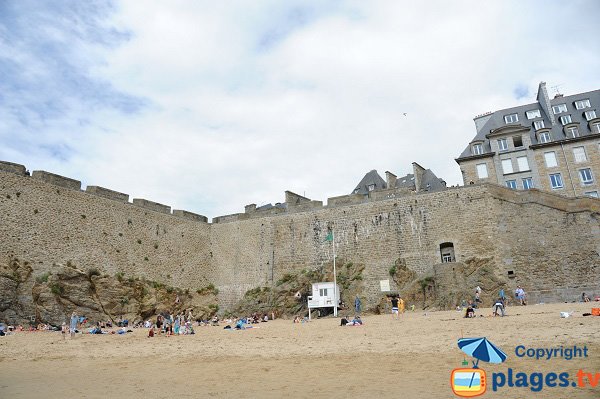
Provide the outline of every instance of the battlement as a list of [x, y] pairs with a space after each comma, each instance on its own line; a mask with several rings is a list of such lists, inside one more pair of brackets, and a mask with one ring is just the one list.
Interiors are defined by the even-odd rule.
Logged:
[[80, 191], [81, 189], [81, 181], [73, 179], [52, 173], [44, 171], [33, 171], [32, 178], [38, 180], [61, 187], [73, 190]]
[[[119, 202], [126, 204], [133, 205], [153, 211], [203, 223], [208, 223], [208, 218], [202, 215], [183, 210], [171, 210], [170, 206], [139, 198], [134, 198], [132, 202], [129, 202], [129, 194], [123, 193], [99, 186], [87, 186], [83, 192], [81, 181], [42, 170], [32, 171], [31, 178], [38, 181], [60, 187]], [[5, 161], [0, 161], [0, 172], [11, 173], [27, 178], [30, 177], [24, 165]]]
[[125, 202], [125, 203], [129, 202], [129, 195], [98, 186], [87, 186], [85, 192], [95, 195], [110, 199], [121, 202]]
[[144, 199], [138, 198], [134, 198], [132, 202], [133, 204], [134, 205], [151, 210], [157, 212], [161, 213], [170, 214], [171, 212], [171, 207], [166, 205]]
[[0, 170], [5, 172], [14, 173], [22, 176], [26, 176], [27, 172], [25, 166], [20, 164], [13, 163], [4, 161], [0, 161]]

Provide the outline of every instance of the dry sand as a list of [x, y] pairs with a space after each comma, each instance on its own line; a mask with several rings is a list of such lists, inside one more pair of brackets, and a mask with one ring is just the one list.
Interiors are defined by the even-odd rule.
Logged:
[[[0, 338], [0, 398], [7, 398], [68, 398], [219, 397], [278, 398], [283, 396], [320, 398], [354, 397], [451, 398], [450, 371], [460, 366], [464, 356], [457, 346], [457, 338], [485, 336], [508, 354], [508, 360], [502, 365], [480, 364], [490, 379], [493, 372], [506, 372], [508, 367], [525, 372], [570, 372], [573, 377], [580, 368], [588, 372], [600, 373], [600, 317], [582, 317], [595, 304], [554, 304], [509, 308], [507, 317], [483, 317], [464, 319], [455, 311], [433, 312], [409, 312], [397, 320], [388, 315], [364, 317], [365, 325], [358, 327], [339, 327], [339, 319], [328, 318], [296, 325], [288, 320], [278, 320], [260, 324], [258, 328], [242, 331], [228, 331], [218, 327], [198, 327], [192, 336], [146, 338], [147, 330], [140, 329], [126, 335], [82, 335], [63, 341], [60, 333], [46, 332], [22, 333]], [[600, 383], [594, 388], [547, 388], [535, 393], [526, 388], [505, 388], [493, 393], [490, 385], [483, 398], [600, 398]], [[582, 359], [539, 360], [515, 357], [516, 345], [531, 347], [588, 346], [589, 357]], [[560, 318], [560, 311], [575, 311], [571, 318]], [[481, 309], [480, 314], [491, 315], [491, 309]]]

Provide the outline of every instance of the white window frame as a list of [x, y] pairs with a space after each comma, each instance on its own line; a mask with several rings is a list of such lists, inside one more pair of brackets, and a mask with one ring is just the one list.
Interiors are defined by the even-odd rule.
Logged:
[[497, 142], [499, 151], [504, 151], [508, 150], [508, 143], [506, 138], [501, 138], [503, 139], [498, 139]]
[[594, 180], [591, 168], [583, 168], [585, 169], [580, 169], [578, 172], [580, 179], [581, 183], [584, 185], [590, 185], [594, 183]]
[[532, 177], [522, 178], [523, 189], [526, 190], [534, 188], [533, 180]]
[[538, 109], [534, 110], [532, 110], [526, 111], [526, 118], [530, 120], [536, 118], [540, 118], [541, 116], [541, 111]]
[[474, 155], [478, 155], [483, 154], [483, 148], [481, 143], [476, 143], [478, 144], [473, 144], [472, 149], [473, 156]]
[[554, 173], [556, 174], [551, 174], [549, 175], [551, 188], [554, 189], [562, 189], [564, 186], [564, 184], [561, 173]]
[[590, 126], [592, 133], [600, 133], [600, 123], [595, 123]]
[[570, 138], [575, 138], [580, 136], [579, 129], [577, 126], [571, 126], [573, 127], [569, 127], [565, 130], [567, 130], [567, 136]]
[[505, 182], [506, 186], [507, 187], [511, 189], [517, 189], [517, 184], [516, 180], [512, 179], [514, 180], [509, 180]]
[[588, 99], [583, 99], [585, 100], [581, 100], [575, 101], [575, 106], [577, 110], [581, 110], [582, 109], [591, 107], [590, 100]]
[[559, 165], [558, 164], [555, 151], [544, 152], [544, 157], [545, 163], [547, 168], [557, 167]]
[[556, 114], [567, 112], [567, 108], [566, 104], [562, 103], [564, 104], [559, 104], [552, 106], [553, 113]]
[[571, 123], [572, 123], [572, 118], [570, 114], [568, 115], [564, 115], [559, 117], [560, 121], [563, 126], [568, 124]]
[[574, 162], [577, 163], [586, 162], [587, 160], [587, 155], [584, 146], [581, 146], [577, 147], [573, 147], [572, 151], [573, 151]]
[[501, 162], [503, 173], [504, 175], [513, 173], [514, 172], [512, 163], [512, 159], [502, 159]]
[[367, 186], [368, 191], [370, 192], [375, 190], [375, 184], [371, 184]]
[[484, 179], [489, 177], [486, 163], [480, 163], [482, 164], [477, 164], [476, 167], [477, 174], [479, 179]]
[[594, 198], [600, 198], [598, 191], [594, 190], [594, 191], [585, 192], [584, 195]]
[[538, 138], [539, 136], [539, 142], [542, 143], [547, 143], [552, 141], [552, 138], [550, 132], [547, 131], [539, 133]]
[[515, 123], [519, 121], [517, 112], [512, 114], [506, 115], [505, 114], [504, 119], [506, 124], [510, 124]]
[[586, 120], [589, 121], [596, 118], [596, 110], [589, 110], [584, 113]]
[[520, 156], [522, 157], [517, 157], [517, 161], [519, 172], [528, 171], [530, 170], [529, 163], [528, 165], [528, 160], [527, 156]]
[[538, 120], [533, 122], [534, 129], [537, 130], [541, 129], [545, 127], [544, 125], [544, 121], [542, 120]]

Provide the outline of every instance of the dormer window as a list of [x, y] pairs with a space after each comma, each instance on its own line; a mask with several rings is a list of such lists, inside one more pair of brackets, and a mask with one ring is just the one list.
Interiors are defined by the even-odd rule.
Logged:
[[541, 118], [541, 114], [540, 110], [529, 110], [531, 111], [526, 111], [526, 118], [530, 120], [536, 118]]
[[516, 114], [512, 114], [504, 116], [505, 123], [509, 124], [518, 122], [518, 114], [514, 113]]
[[554, 114], [558, 114], [560, 113], [567, 112], [567, 108], [566, 104], [559, 104], [552, 107]]
[[596, 118], [596, 112], [595, 110], [585, 111], [584, 115], [587, 121], [589, 121]]
[[547, 143], [551, 141], [551, 137], [550, 132], [543, 132], [539, 133], [539, 142], [542, 143]]
[[368, 190], [369, 191], [374, 191], [375, 187], [375, 184], [371, 184], [367, 186]]
[[575, 138], [580, 136], [578, 127], [574, 126], [566, 129], [566, 134], [568, 138]]
[[483, 153], [482, 144], [473, 144], [472, 149], [473, 156], [474, 155], [479, 155]]
[[575, 106], [578, 110], [591, 107], [591, 105], [589, 99], [583, 99], [585, 100], [581, 100], [575, 101]]
[[564, 115], [559, 118], [562, 125], [565, 125], [573, 122], [572, 121], [571, 115]]
[[537, 120], [539, 121], [534, 121], [533, 125], [535, 129], [536, 130], [537, 130], [541, 129], [545, 127], [544, 125], [544, 121], [542, 120]]
[[353, 194], [357, 194], [359, 192], [360, 188], [356, 188], [353, 192]]

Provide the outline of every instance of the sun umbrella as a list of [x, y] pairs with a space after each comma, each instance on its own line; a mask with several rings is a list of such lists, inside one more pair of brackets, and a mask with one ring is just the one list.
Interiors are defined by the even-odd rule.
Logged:
[[468, 355], [473, 357], [479, 360], [491, 363], [501, 363], [505, 361], [507, 357], [507, 355], [484, 337], [482, 338], [464, 338], [458, 339], [458, 347]]

